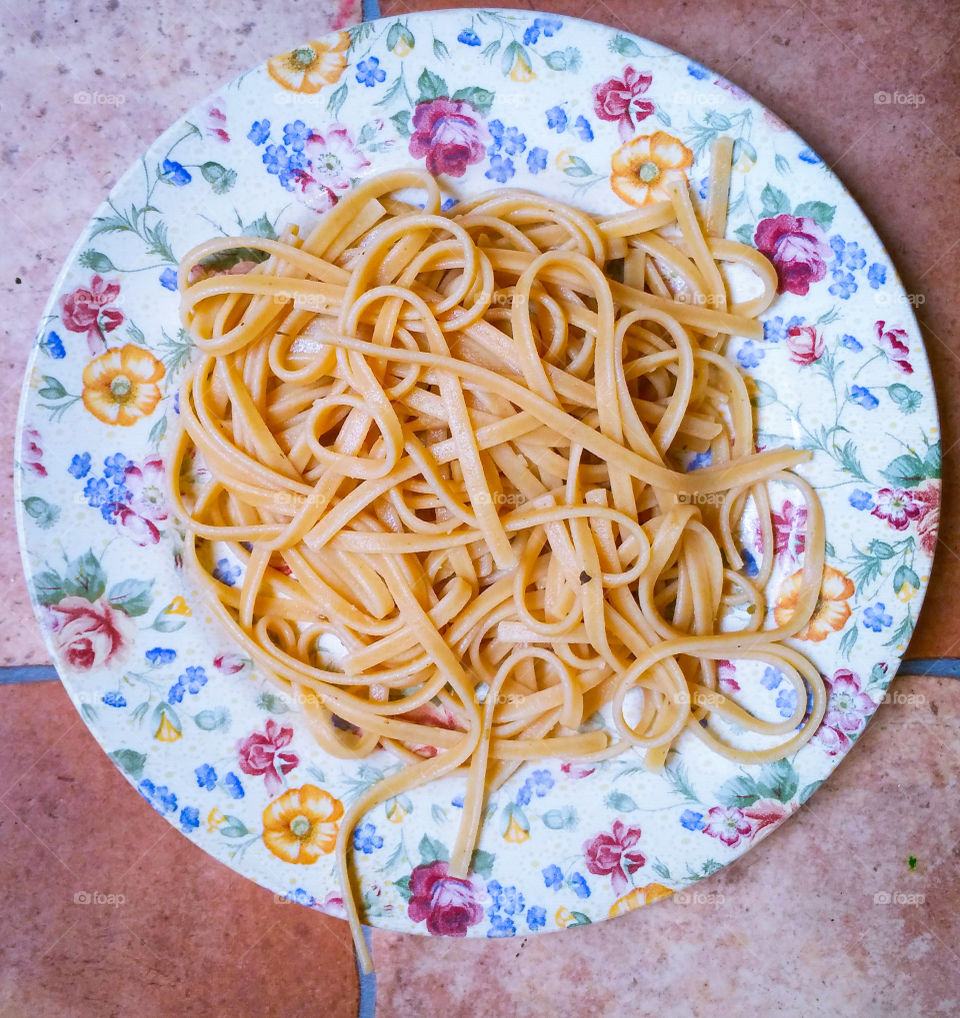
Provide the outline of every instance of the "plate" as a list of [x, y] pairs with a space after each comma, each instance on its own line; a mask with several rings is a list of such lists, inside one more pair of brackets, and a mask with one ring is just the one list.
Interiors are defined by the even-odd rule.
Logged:
[[[735, 860], [805, 802], [854, 744], [885, 694], [915, 624], [929, 575], [938, 522], [940, 450], [934, 389], [911, 303], [875, 233], [843, 187], [805, 143], [736, 86], [653, 42], [589, 22], [525, 12], [465, 10], [379, 20], [305, 44], [241, 75], [172, 126], [119, 181], [75, 246], [50, 297], [27, 373], [21, 407], [17, 505], [23, 561], [47, 645], [73, 701], [100, 744], [143, 797], [201, 848], [282, 897], [338, 915], [341, 895], [326, 838], [291, 848], [289, 820], [304, 812], [336, 834], [338, 808], [395, 766], [384, 754], [351, 765], [325, 756], [313, 742], [296, 705], [240, 654], [198, 601], [178, 566], [181, 539], [160, 495], [166, 427], [176, 408], [174, 380], [192, 353], [179, 324], [174, 266], [190, 246], [217, 233], [273, 234], [278, 225], [332, 205], [357, 177], [414, 164], [441, 174], [449, 199], [507, 185], [530, 188], [601, 213], [659, 197], [656, 188], [625, 167], [653, 162], [664, 177], [684, 172], [702, 197], [711, 141], [721, 133], [736, 138], [729, 234], [764, 249], [777, 266], [782, 294], [765, 317], [765, 341], [732, 340], [729, 354], [749, 376], [762, 445], [788, 441], [815, 450], [803, 472], [819, 490], [827, 518], [828, 568], [817, 616], [799, 644], [826, 677], [831, 700], [822, 727], [794, 758], [750, 768], [713, 756], [688, 733], [661, 774], [645, 773], [634, 753], [599, 765], [549, 763], [524, 768], [492, 798], [470, 881], [442, 881], [458, 820], [463, 783], [454, 777], [389, 801], [367, 815], [351, 839], [368, 923], [416, 933], [503, 937], [595, 922], [666, 896], [697, 901], [692, 884]], [[778, 562], [771, 599], [788, 607], [803, 539], [803, 512], [782, 492], [774, 508]], [[731, 662], [721, 666], [721, 684], [774, 718], [794, 710], [785, 679]]]

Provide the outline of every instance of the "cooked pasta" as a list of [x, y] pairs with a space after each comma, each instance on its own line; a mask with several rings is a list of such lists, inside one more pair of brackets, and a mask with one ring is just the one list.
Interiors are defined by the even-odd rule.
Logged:
[[[467, 875], [488, 795], [526, 761], [547, 757], [604, 759], [634, 747], [657, 770], [683, 732], [738, 762], [762, 762], [791, 754], [811, 736], [824, 713], [824, 686], [815, 666], [784, 642], [807, 626], [820, 590], [826, 540], [817, 494], [792, 469], [810, 454], [786, 448], [756, 452], [748, 384], [721, 351], [728, 336], [762, 337], [759, 316], [775, 298], [776, 272], [759, 252], [724, 238], [731, 144], [718, 143], [702, 225], [686, 188], [674, 187], [668, 200], [600, 219], [541, 194], [504, 188], [442, 210], [439, 184], [425, 171], [395, 171], [363, 181], [305, 236], [294, 226], [277, 239], [216, 238], [190, 251], [179, 268], [183, 322], [198, 350], [179, 395], [180, 429], [170, 467], [172, 498], [187, 533], [185, 559], [212, 610], [262, 670], [298, 697], [322, 749], [340, 758], [360, 758], [385, 748], [407, 765], [360, 796], [343, 816], [336, 852], [351, 924], [362, 959], [369, 964], [347, 862], [352, 828], [377, 803], [455, 771], [464, 775], [464, 810], [449, 872]], [[764, 590], [774, 568], [768, 485], [792, 485], [806, 504], [807, 530], [800, 597], [787, 623], [770, 626]], [[798, 694], [792, 716], [770, 723], [719, 690], [717, 662], [733, 657], [779, 668]], [[206, 259], [237, 246], [263, 253], [248, 273], [194, 276]], [[746, 513], [756, 514], [764, 540], [758, 576], [747, 576], [738, 541]], [[755, 297], [732, 300], [726, 266], [754, 276]], [[230, 586], [213, 566], [225, 554], [242, 567], [242, 581]], [[736, 746], [733, 727], [769, 738], [749, 749]], [[687, 471], [691, 457], [708, 453], [710, 465]], [[413, 191], [423, 206], [400, 199]]]

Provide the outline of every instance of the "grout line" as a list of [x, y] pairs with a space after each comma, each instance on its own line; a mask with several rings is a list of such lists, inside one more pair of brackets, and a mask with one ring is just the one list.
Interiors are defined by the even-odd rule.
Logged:
[[[360, 968], [358, 959], [359, 993], [358, 1018], [374, 1018], [375, 1013], [376, 993], [377, 984], [375, 971], [365, 975]], [[372, 928], [364, 924], [362, 928], [368, 951], [372, 951]]]

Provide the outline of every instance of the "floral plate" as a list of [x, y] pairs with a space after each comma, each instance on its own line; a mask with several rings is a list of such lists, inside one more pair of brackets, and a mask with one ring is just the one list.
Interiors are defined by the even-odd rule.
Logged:
[[[689, 734], [682, 737], [663, 774], [646, 773], [633, 753], [604, 764], [527, 766], [493, 796], [469, 881], [448, 878], [446, 861], [461, 809], [462, 781], [452, 777], [379, 806], [364, 819], [351, 838], [366, 918], [378, 926], [419, 933], [500, 937], [594, 922], [680, 890], [732, 861], [799, 808], [851, 748], [880, 702], [912, 632], [929, 574], [939, 515], [940, 444], [931, 375], [909, 301], [871, 226], [820, 158], [768, 111], [700, 65], [648, 41], [588, 22], [514, 11], [475, 9], [375, 21], [305, 44], [242, 75], [169, 129], [121, 179], [77, 243], [49, 301], [29, 367], [21, 405], [18, 510], [23, 559], [45, 639], [72, 699], [101, 745], [147, 801], [207, 852], [281, 896], [336, 914], [343, 905], [331, 853], [344, 805], [396, 765], [383, 754], [355, 766], [325, 756], [310, 737], [296, 705], [239, 653], [195, 597], [180, 567], [181, 536], [161, 497], [165, 431], [176, 408], [175, 381], [192, 352], [178, 323], [177, 257], [213, 233], [274, 236], [281, 222], [332, 205], [358, 178], [387, 169], [423, 165], [440, 176], [451, 200], [501, 185], [528, 187], [602, 213], [661, 198], [663, 182], [685, 175], [703, 198], [710, 142], [721, 133], [735, 137], [730, 234], [765, 251], [778, 270], [781, 295], [765, 319], [763, 342], [733, 339], [729, 352], [750, 379], [762, 445], [789, 442], [815, 451], [804, 473], [819, 489], [828, 521], [828, 567], [817, 615], [798, 641], [826, 676], [831, 699], [815, 739], [788, 760], [750, 768], [714, 756]], [[795, 601], [806, 518], [785, 490], [775, 501], [776, 568], [770, 597], [779, 614]], [[771, 718], [792, 714], [795, 694], [778, 672], [723, 662], [721, 687]], [[258, 253], [239, 250], [208, 269], [242, 271]], [[758, 535], [747, 529], [745, 558], [756, 556]], [[224, 557], [219, 575], [232, 583], [236, 567]]]

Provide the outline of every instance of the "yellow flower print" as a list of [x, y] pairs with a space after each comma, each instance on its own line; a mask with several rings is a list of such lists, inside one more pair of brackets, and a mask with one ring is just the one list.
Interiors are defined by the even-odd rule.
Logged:
[[104, 423], [119, 426], [130, 426], [153, 412], [162, 397], [157, 383], [164, 376], [164, 368], [161, 362], [142, 347], [130, 344], [120, 348], [110, 349], [87, 364], [82, 375], [83, 385], [82, 400], [86, 409]]
[[271, 77], [285, 89], [303, 93], [316, 93], [325, 85], [336, 84], [347, 65], [346, 53], [350, 45], [350, 36], [346, 31], [340, 31], [333, 36], [330, 42], [313, 41], [270, 59], [267, 63], [267, 70]]
[[211, 833], [223, 826], [227, 823], [227, 818], [218, 808], [214, 807], [208, 814], [206, 819], [207, 825], [207, 831]]
[[652, 883], [641, 887], [634, 888], [616, 901], [610, 909], [609, 916], [613, 918], [673, 894], [673, 890], [658, 883]]
[[503, 836], [505, 841], [518, 844], [522, 843], [529, 839], [529, 830], [520, 823], [516, 814], [512, 813], [508, 824]]
[[310, 865], [320, 857], [333, 851], [337, 840], [338, 822], [344, 813], [342, 803], [325, 790], [312, 785], [305, 785], [300, 788], [289, 790], [268, 805], [263, 814], [263, 840], [267, 849], [281, 859], [289, 863]]
[[693, 152], [678, 139], [662, 131], [658, 131], [651, 135], [638, 136], [622, 145], [612, 156], [610, 184], [614, 192], [623, 200], [631, 205], [640, 206], [656, 201], [669, 200], [670, 195], [667, 185], [675, 181], [686, 181], [684, 170], [693, 164]]
[[534, 79], [536, 75], [533, 70], [522, 51], [518, 52], [512, 69], [508, 75], [514, 82], [527, 82]]
[[[852, 614], [848, 601], [855, 591], [854, 583], [843, 573], [827, 564], [824, 571], [820, 595], [807, 629], [797, 634], [797, 639], [821, 642], [831, 633], [842, 629]], [[774, 613], [776, 625], [784, 625], [789, 621], [800, 597], [803, 582], [802, 569], [784, 579], [779, 592]]]
[[174, 742], [178, 740], [182, 737], [181, 731], [172, 721], [166, 710], [163, 710], [160, 723], [155, 733], [154, 738], [159, 741], [164, 742]]

